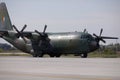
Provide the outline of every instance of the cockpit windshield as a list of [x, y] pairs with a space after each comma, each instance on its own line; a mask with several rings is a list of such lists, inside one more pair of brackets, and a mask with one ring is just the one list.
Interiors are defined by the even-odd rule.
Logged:
[[86, 39], [93, 40], [93, 37], [89, 34], [82, 34], [81, 37], [81, 39]]

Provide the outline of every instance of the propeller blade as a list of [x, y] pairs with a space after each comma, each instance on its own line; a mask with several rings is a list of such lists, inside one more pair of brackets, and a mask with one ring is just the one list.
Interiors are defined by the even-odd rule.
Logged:
[[106, 43], [105, 39], [104, 41], [103, 39], [104, 38], [99, 39], [104, 43]]
[[86, 29], [84, 29], [84, 34], [86, 31]]
[[43, 31], [43, 35], [45, 33], [47, 26], [46, 24]]
[[25, 40], [24, 36], [21, 36], [22, 38], [25, 42], [26, 43], [27, 43], [26, 38]]
[[100, 37], [98, 36], [97, 36], [94, 32], [93, 34], [94, 36], [98, 38]]
[[42, 35], [39, 31], [35, 30], [35, 32], [39, 34], [41, 36]]
[[99, 37], [100, 35], [101, 37], [101, 35], [103, 31], [103, 29], [101, 29]]
[[15, 25], [13, 25], [13, 27], [17, 32], [16, 36], [18, 39], [21, 35], [21, 32], [17, 29]]
[[21, 32], [25, 31], [23, 30], [28, 26], [25, 24], [21, 31]]
[[111, 37], [101, 36], [101, 38], [106, 39], [118, 39], [118, 37]]
[[19, 33], [20, 33], [18, 29], [17, 29], [15, 25], [13, 25], [13, 28]]

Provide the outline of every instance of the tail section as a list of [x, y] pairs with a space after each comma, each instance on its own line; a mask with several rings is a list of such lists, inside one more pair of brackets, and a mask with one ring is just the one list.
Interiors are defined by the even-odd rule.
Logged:
[[13, 29], [9, 16], [6, 5], [4, 4], [6, 3], [0, 3], [0, 30], [5, 30], [5, 31], [9, 30], [13, 30]]

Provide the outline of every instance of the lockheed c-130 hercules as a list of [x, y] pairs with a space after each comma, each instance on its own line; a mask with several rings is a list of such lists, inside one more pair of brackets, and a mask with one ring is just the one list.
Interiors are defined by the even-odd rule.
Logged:
[[103, 43], [107, 42], [103, 39], [119, 39], [116, 37], [109, 37], [101, 36], [103, 29], [101, 29], [100, 34], [99, 36], [95, 34], [94, 33], [92, 37], [92, 35], [86, 32], [86, 30], [85, 30], [82, 32], [73, 32], [55, 33], [47, 33], [45, 32], [47, 27], [47, 25], [45, 25], [43, 32], [40, 32], [36, 30], [33, 32], [28, 32], [23, 30], [27, 27], [26, 26], [25, 24], [21, 31], [18, 30], [15, 26], [16, 25], [12, 25], [9, 17], [7, 9], [5, 3], [0, 3], [0, 37], [7, 41], [17, 48], [22, 51], [30, 54], [34, 57], [43, 57], [43, 55], [47, 53], [51, 57], [59, 57], [63, 54], [77, 54], [81, 56], [82, 58], [86, 58], [88, 53], [94, 51], [100, 47], [99, 44], [100, 41], [105, 42]]

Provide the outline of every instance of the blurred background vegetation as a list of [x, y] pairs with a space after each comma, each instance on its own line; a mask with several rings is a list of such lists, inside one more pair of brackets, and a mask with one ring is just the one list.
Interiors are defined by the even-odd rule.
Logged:
[[116, 44], [102, 45], [101, 45], [99, 49], [95, 51], [90, 53], [89, 56], [90, 57], [98, 57], [111, 58], [115, 58], [119, 57], [120, 59], [120, 43], [116, 43]]

